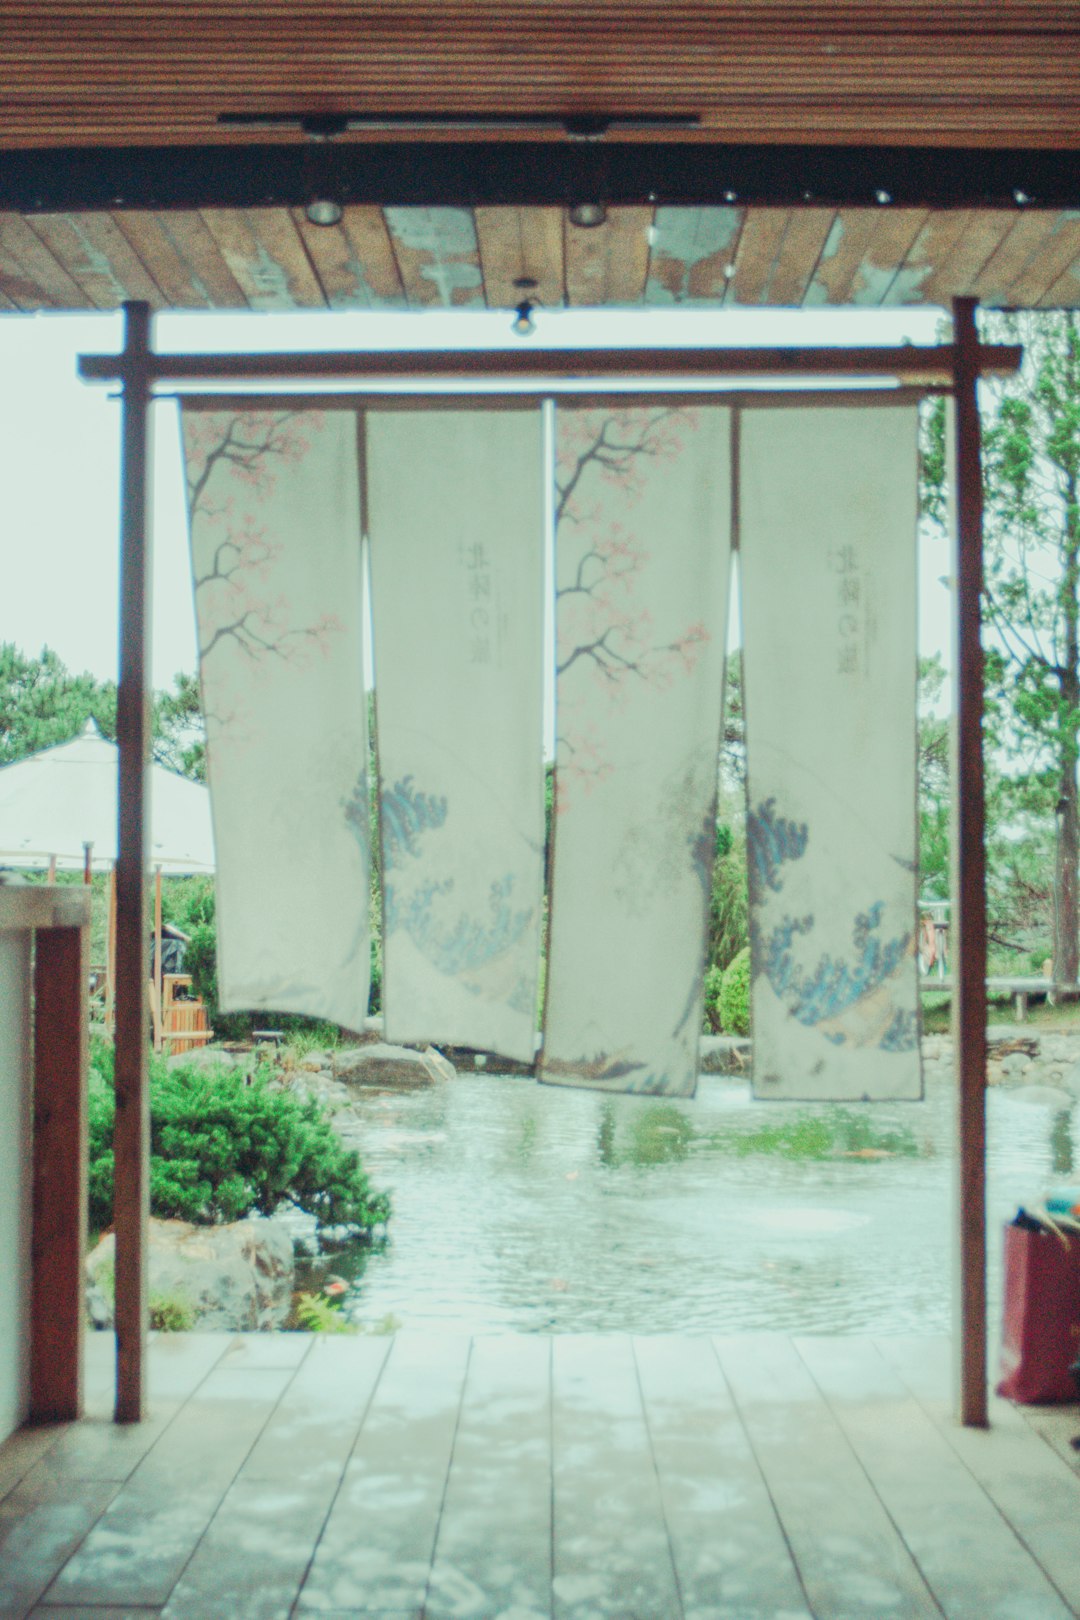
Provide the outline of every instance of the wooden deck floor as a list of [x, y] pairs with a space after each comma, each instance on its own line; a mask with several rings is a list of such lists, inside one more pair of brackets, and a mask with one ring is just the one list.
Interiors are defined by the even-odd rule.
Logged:
[[166, 1335], [152, 1345], [153, 1417], [143, 1425], [119, 1430], [107, 1421], [112, 1339], [94, 1335], [89, 1348], [90, 1417], [82, 1424], [21, 1432], [0, 1449], [0, 1616], [61, 1620], [257, 1620], [364, 1615], [390, 1620], [593, 1620], [908, 1620], [1061, 1620], [1080, 1614], [1080, 1479], [1068, 1438], [1080, 1429], [1078, 1408], [1025, 1413], [996, 1401], [989, 1434], [957, 1429], [948, 1412], [948, 1350], [944, 1341], [745, 1337], [520, 1337], [459, 1339], [402, 1333], [394, 1338]]

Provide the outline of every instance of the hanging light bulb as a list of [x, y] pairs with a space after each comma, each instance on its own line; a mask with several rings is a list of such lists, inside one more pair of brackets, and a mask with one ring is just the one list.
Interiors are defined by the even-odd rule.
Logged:
[[511, 329], [516, 336], [527, 337], [535, 333], [536, 327], [532, 312], [536, 306], [530, 298], [526, 295], [516, 307]]

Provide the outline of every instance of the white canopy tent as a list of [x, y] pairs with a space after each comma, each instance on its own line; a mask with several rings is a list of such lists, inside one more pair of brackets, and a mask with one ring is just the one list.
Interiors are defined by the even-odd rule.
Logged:
[[[83, 869], [86, 844], [90, 843], [93, 865], [99, 868], [109, 868], [117, 859], [117, 811], [118, 747], [104, 738], [92, 719], [77, 738], [0, 769], [0, 866], [36, 868], [54, 863], [61, 870]], [[150, 865], [170, 875], [213, 872], [215, 861], [208, 789], [156, 764], [150, 770], [148, 854]]]

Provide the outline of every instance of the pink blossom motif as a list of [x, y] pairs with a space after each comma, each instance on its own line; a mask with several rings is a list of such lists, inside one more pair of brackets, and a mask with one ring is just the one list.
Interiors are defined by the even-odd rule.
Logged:
[[616, 712], [624, 709], [638, 682], [662, 693], [694, 669], [710, 634], [701, 620], [690, 624], [670, 642], [659, 637], [648, 603], [648, 572], [653, 549], [663, 543], [663, 535], [651, 536], [648, 546], [635, 521], [634, 508], [642, 498], [653, 467], [674, 465], [701, 420], [694, 409], [661, 406], [649, 410], [636, 406], [599, 410], [560, 411], [556, 456], [556, 513], [559, 566], [556, 618], [556, 664], [559, 723], [556, 763], [556, 810], [565, 810], [577, 789], [588, 793], [612, 771], [596, 720], [585, 721], [583, 703], [586, 690], [603, 693], [603, 702]]
[[194, 585], [200, 634], [200, 676], [205, 694], [207, 669], [214, 660], [215, 711], [206, 718], [218, 728], [229, 722], [223, 710], [223, 677], [217, 666], [221, 648], [228, 647], [257, 667], [269, 660], [286, 661], [300, 672], [328, 655], [332, 639], [345, 628], [340, 618], [332, 611], [298, 621], [288, 596], [275, 584], [283, 547], [258, 520], [255, 510], [274, 494], [281, 470], [300, 465], [325, 422], [318, 411], [189, 411], [184, 424], [189, 517], [199, 541], [193, 548]]

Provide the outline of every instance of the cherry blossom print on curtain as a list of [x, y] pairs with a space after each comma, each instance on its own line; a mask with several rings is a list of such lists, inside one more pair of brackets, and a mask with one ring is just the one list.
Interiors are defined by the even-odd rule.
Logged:
[[539, 404], [372, 409], [366, 415], [367, 518], [371, 560], [383, 885], [383, 1008], [387, 1038], [397, 1041], [443, 1041], [532, 1062], [536, 1047], [543, 878], [543, 443]]
[[611, 400], [558, 406], [556, 417], [556, 799], [547, 998], [541, 1078], [548, 1082], [660, 1095], [689, 1096], [695, 1092], [715, 818], [730, 553], [730, 411], [717, 405]]
[[914, 404], [747, 408], [740, 423], [740, 562], [743, 604], [754, 1089], [762, 1097], [841, 1099], [921, 1097], [916, 954], [916, 612], [917, 418]]
[[359, 459], [356, 412], [188, 400], [182, 413], [201, 686], [207, 726], [207, 761], [217, 859], [218, 980], [221, 1005], [226, 1010], [264, 1009], [309, 1014], [359, 1030], [367, 1013], [370, 968], [367, 731], [362, 650]]

